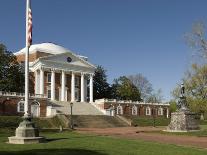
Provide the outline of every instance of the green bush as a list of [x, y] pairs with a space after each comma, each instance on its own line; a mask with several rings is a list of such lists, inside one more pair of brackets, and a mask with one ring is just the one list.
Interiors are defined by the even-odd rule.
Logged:
[[[43, 128], [59, 128], [60, 124], [63, 127], [65, 127], [64, 121], [63, 123], [58, 117], [54, 117], [52, 118], [33, 118], [32, 120], [38, 128], [42, 129]], [[23, 119], [19, 116], [0, 116], [0, 128], [17, 128], [19, 124], [22, 120]]]
[[19, 124], [22, 120], [23, 119], [19, 116], [0, 116], [0, 128], [14, 128], [18, 127]]
[[169, 118], [159, 117], [158, 117], [154, 119], [150, 117], [135, 117], [131, 118], [132, 120], [132, 125], [135, 126], [153, 126], [155, 122], [155, 126], [166, 126], [170, 123], [170, 119]]

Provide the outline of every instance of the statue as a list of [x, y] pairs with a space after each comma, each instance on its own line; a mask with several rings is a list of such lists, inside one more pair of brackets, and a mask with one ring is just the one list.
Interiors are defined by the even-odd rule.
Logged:
[[180, 92], [180, 96], [178, 101], [177, 106], [178, 111], [185, 111], [189, 110], [187, 106], [187, 104], [185, 94], [185, 88], [183, 82], [181, 85]]

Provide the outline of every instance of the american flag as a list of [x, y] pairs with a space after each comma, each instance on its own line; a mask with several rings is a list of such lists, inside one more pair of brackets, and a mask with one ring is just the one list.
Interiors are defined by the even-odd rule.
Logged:
[[31, 8], [29, 5], [28, 11], [28, 15], [27, 28], [28, 28], [27, 31], [28, 31], [27, 34], [27, 39], [28, 45], [29, 47], [32, 43], [32, 13]]

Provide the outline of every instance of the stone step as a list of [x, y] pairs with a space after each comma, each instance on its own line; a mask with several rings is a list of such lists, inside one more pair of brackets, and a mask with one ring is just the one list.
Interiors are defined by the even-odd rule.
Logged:
[[[102, 115], [76, 115], [74, 116], [73, 117], [73, 122], [75, 126], [75, 127], [86, 128], [100, 128], [117, 127], [123, 127], [130, 126], [124, 122], [117, 117], [108, 116]], [[68, 116], [69, 118], [70, 121], [70, 116]]]
[[[92, 105], [92, 104], [84, 102], [74, 102], [73, 104], [72, 111], [73, 115], [102, 115], [104, 114]], [[71, 111], [70, 102], [54, 101], [50, 102], [57, 111], [57, 113], [69, 115], [71, 114]]]

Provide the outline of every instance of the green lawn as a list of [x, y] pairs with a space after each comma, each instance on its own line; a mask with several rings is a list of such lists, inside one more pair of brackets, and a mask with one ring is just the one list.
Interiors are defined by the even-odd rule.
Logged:
[[186, 136], [190, 136], [203, 137], [207, 137], [207, 125], [200, 125], [200, 129], [199, 131], [187, 132], [173, 132], [159, 131], [145, 131], [145, 133], [158, 133], [168, 135], [175, 135]]
[[120, 138], [115, 138], [103, 136], [88, 135], [75, 133], [76, 132], [67, 132], [59, 133], [55, 132], [51, 133], [46, 132], [40, 133], [44, 136], [50, 141], [42, 144], [20, 145], [8, 144], [4, 142], [7, 141], [7, 137], [13, 135], [13, 133], [9, 131], [2, 130], [0, 132], [0, 155], [36, 155], [34, 154], [43, 155], [47, 154], [50, 155], [108, 155], [207, 155], [207, 150], [171, 145], [140, 141], [141, 140], [128, 140]]

